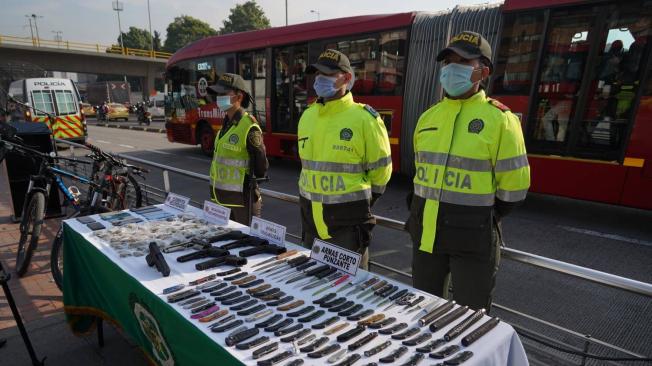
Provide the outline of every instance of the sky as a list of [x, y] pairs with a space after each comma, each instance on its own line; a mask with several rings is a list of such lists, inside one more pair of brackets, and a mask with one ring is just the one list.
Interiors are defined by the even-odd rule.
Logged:
[[[119, 32], [116, 12], [112, 10], [112, 0], [0, 0], [0, 36], [4, 35], [30, 37], [30, 29], [26, 14], [35, 14], [42, 17], [36, 18], [40, 39], [55, 39], [55, 31], [60, 31], [63, 40], [106, 45], [117, 42]], [[329, 0], [322, 2], [299, 0], [288, 0], [288, 24], [294, 24], [308, 22], [317, 20], [317, 14], [310, 11], [319, 11], [320, 20], [351, 16], [416, 11], [436, 11], [454, 7], [458, 5], [469, 5], [487, 2], [480, 0]], [[231, 8], [246, 0], [150, 0], [152, 30], [160, 31], [164, 40], [166, 27], [176, 16], [189, 15], [207, 22], [216, 30], [221, 27]], [[123, 0], [124, 11], [120, 13], [121, 27], [124, 32], [131, 26], [148, 29], [147, 0]], [[257, 0], [270, 20], [272, 26], [285, 26], [285, 0]]]

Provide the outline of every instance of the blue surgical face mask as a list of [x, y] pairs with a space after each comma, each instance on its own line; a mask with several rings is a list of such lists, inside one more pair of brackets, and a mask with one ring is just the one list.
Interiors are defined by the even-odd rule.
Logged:
[[218, 96], [214, 99], [216, 99], [216, 103], [219, 109], [225, 112], [232, 107], [231, 98], [231, 96], [227, 95], [225, 96]]
[[454, 63], [450, 63], [441, 68], [439, 80], [443, 88], [448, 95], [455, 97], [459, 96], [470, 90], [475, 83], [471, 81], [471, 77], [474, 70], [475, 70], [473, 66]]
[[317, 95], [323, 98], [328, 98], [332, 97], [337, 93], [339, 89], [334, 86], [337, 80], [337, 76], [333, 76], [317, 75], [314, 82], [313, 86]]

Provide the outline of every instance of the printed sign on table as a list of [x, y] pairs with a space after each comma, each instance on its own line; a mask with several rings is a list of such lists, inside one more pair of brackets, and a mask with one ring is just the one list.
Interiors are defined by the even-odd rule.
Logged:
[[284, 246], [286, 234], [286, 227], [254, 216], [252, 218], [250, 234], [267, 240], [271, 243], [280, 245]]
[[354, 252], [324, 241], [319, 239], [315, 239], [313, 245], [311, 253], [311, 258], [319, 262], [329, 265], [349, 274], [355, 276], [360, 265], [362, 254]]
[[231, 209], [207, 200], [205, 200], [203, 208], [204, 218], [209, 221], [221, 225], [227, 225], [229, 221], [230, 213]]
[[186, 209], [190, 200], [190, 198], [183, 196], [171, 192], [169, 192], [164, 203], [165, 205], [174, 209], [182, 211], [186, 211]]

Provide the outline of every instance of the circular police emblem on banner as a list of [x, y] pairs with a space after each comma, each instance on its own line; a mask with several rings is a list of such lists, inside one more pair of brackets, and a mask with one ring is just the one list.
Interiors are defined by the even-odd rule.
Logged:
[[229, 136], [229, 142], [232, 144], [237, 144], [239, 140], [239, 137], [234, 133]]
[[321, 247], [318, 245], [313, 245], [312, 252], [316, 253], [314, 254], [319, 254], [321, 250]]
[[481, 132], [481, 131], [484, 127], [484, 123], [482, 120], [478, 119], [473, 119], [475, 120], [470, 121], [468, 127], [468, 132], [471, 133], [475, 133], [477, 134]]
[[340, 139], [346, 141], [350, 141], [352, 138], [353, 134], [352, 130], [348, 128], [345, 128], [340, 131]]

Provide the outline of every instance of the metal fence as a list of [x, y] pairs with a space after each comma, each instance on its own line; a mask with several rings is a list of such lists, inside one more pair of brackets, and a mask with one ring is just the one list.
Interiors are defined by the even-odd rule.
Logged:
[[[506, 259], [581, 279], [646, 297], [652, 299], [652, 284], [642, 282], [600, 271], [545, 257], [510, 248], [502, 247], [501, 252], [501, 259]], [[577, 332], [529, 315], [499, 304], [493, 303], [494, 307], [553, 329], [571, 337], [581, 339], [583, 343], [583, 348], [571, 346], [566, 342], [554, 339], [543, 334], [512, 324], [519, 334], [528, 339], [538, 339], [539, 343], [546, 344], [548, 348], [555, 349], [561, 348], [574, 351], [580, 359], [579, 365], [587, 365], [587, 357], [582, 355], [589, 352], [592, 346], [613, 351], [624, 354], [632, 360], [650, 360], [649, 356], [642, 355], [581, 333]], [[144, 186], [148, 196], [158, 202], [162, 202], [170, 189], [170, 172], [183, 176], [209, 182], [209, 176], [122, 154], [115, 154], [119, 157], [137, 163], [160, 169], [163, 175], [164, 187]], [[260, 189], [264, 196], [295, 204], [299, 204], [299, 197], [266, 189]], [[376, 216], [377, 225], [395, 230], [404, 231], [404, 222], [380, 216]], [[370, 261], [370, 269], [374, 267], [411, 279], [411, 274], [374, 261]], [[57, 139], [58, 142], [81, 148], [86, 148], [82, 145]], [[300, 236], [288, 232], [289, 237], [300, 240]], [[603, 364], [621, 365], [605, 359]], [[201, 202], [191, 201], [194, 205], [201, 207]]]

